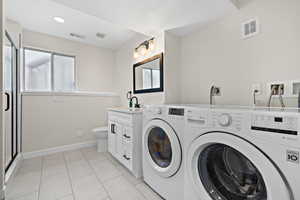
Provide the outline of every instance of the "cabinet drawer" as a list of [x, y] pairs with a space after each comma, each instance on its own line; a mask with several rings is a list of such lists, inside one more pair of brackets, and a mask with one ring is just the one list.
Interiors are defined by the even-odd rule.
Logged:
[[133, 118], [131, 114], [128, 114], [116, 112], [111, 111], [109, 112], [108, 113], [108, 120], [111, 120], [119, 122], [125, 125], [132, 126], [133, 122]]
[[123, 131], [123, 135], [124, 139], [128, 141], [132, 141], [133, 133], [133, 128], [128, 126], [124, 126]]
[[132, 158], [132, 150], [133, 150], [132, 146], [132, 142], [131, 141], [127, 141], [126, 143], [126, 147], [125, 150], [126, 148], [126, 153], [127, 157]]
[[123, 145], [124, 148], [123, 161], [122, 163], [130, 170], [132, 170], [132, 145], [131, 141], [128, 141], [124, 140]]

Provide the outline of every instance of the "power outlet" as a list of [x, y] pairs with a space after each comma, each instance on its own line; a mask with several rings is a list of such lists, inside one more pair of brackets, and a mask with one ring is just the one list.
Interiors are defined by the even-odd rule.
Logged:
[[256, 95], [261, 95], [262, 93], [262, 89], [261, 84], [257, 83], [255, 84], [253, 84], [252, 87], [252, 92], [255, 92]]
[[221, 96], [221, 88], [219, 87], [214, 87], [213, 92], [212, 90], [212, 95], [215, 96]]
[[270, 87], [270, 89], [273, 93], [273, 95], [284, 95], [284, 84], [271, 84]]
[[83, 137], [84, 133], [84, 131], [80, 129], [78, 129], [76, 133], [77, 137]]

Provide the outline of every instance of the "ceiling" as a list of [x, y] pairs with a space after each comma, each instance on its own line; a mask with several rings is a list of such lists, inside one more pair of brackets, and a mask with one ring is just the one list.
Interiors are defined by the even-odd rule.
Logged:
[[[25, 29], [48, 34], [68, 39], [86, 43], [105, 48], [116, 49], [124, 43], [137, 35], [137, 33], [121, 26], [112, 24], [107, 21], [80, 11], [49, 0], [10, 0], [6, 2], [6, 14], [7, 18], [20, 23]], [[56, 15], [65, 19], [65, 23], [61, 24], [54, 21], [53, 19]], [[79, 39], [70, 36], [70, 33], [74, 33], [85, 36], [85, 39]], [[96, 38], [96, 32], [104, 33], [106, 35], [104, 39]]]
[[[168, 30], [180, 36], [187, 34], [195, 29], [214, 20], [223, 16], [236, 8], [231, 0], [149, 0], [53, 0], [9, 0], [6, 4], [6, 12], [9, 19], [19, 22], [24, 28], [35, 31], [79, 41], [107, 48], [116, 49], [139, 33], [152, 36], [162, 32]], [[59, 24], [52, 19], [56, 16], [59, 16], [65, 19], [65, 24]], [[70, 36], [70, 32], [85, 36], [85, 39], [78, 39]], [[95, 36], [97, 32], [106, 34], [105, 39], [100, 39]]]
[[231, 0], [149, 0], [83, 0], [52, 0], [54, 1], [84, 12], [98, 17], [119, 25], [123, 25], [138, 32], [148, 35], [153, 35], [163, 30], [167, 30], [186, 26], [192, 24], [200, 24], [222, 16], [226, 13], [236, 8]]

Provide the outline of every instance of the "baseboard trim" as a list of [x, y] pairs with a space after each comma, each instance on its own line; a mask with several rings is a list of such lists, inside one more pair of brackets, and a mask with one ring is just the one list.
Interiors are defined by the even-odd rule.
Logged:
[[52, 154], [66, 151], [75, 150], [83, 148], [91, 147], [96, 146], [97, 142], [95, 141], [88, 141], [90, 142], [79, 143], [68, 145], [61, 146], [52, 148], [50, 148], [38, 151], [30, 152], [28, 152], [22, 153], [23, 159], [29, 159], [31, 158], [43, 156]]

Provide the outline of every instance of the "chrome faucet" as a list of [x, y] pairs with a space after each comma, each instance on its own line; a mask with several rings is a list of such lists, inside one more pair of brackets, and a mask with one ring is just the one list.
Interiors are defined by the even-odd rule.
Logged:
[[134, 105], [134, 108], [140, 108], [140, 103], [139, 105], [138, 98], [136, 96], [132, 96], [130, 99], [130, 104], [133, 105], [133, 99], [137, 100], [136, 101]]
[[272, 97], [275, 95], [278, 95], [279, 96], [279, 100], [281, 105], [281, 108], [284, 108], [285, 106], [284, 101], [282, 96], [283, 94], [283, 90], [282, 86], [278, 85], [275, 85], [271, 86], [271, 92], [268, 99], [267, 106], [269, 109], [271, 106]]
[[213, 99], [213, 97], [220, 93], [220, 88], [213, 85], [210, 90], [210, 105], [213, 105], [214, 104]]

